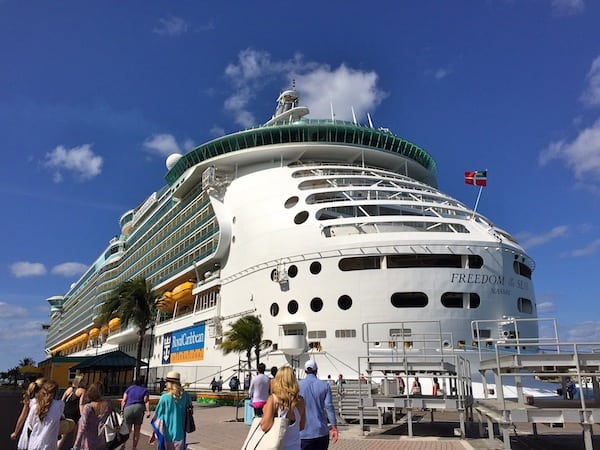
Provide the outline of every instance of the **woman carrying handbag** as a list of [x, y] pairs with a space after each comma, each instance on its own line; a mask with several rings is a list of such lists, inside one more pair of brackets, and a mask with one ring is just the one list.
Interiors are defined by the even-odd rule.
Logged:
[[300, 450], [300, 432], [304, 427], [306, 419], [305, 412], [304, 400], [299, 394], [299, 387], [297, 379], [292, 367], [288, 366], [284, 366], [277, 371], [276, 375], [271, 384], [272, 393], [268, 398], [263, 410], [263, 415], [260, 426], [262, 431], [266, 433], [273, 427], [276, 417], [287, 419], [287, 426], [283, 440], [283, 444], [280, 448], [284, 450]]

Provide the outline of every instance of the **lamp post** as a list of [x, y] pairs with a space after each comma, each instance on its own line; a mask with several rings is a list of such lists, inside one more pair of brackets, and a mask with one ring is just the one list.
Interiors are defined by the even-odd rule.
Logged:
[[147, 389], [150, 376], [150, 362], [152, 354], [153, 347], [154, 333], [155, 322], [153, 319], [150, 324], [150, 338], [148, 348], [148, 353], [147, 370], [146, 375], [145, 386]]

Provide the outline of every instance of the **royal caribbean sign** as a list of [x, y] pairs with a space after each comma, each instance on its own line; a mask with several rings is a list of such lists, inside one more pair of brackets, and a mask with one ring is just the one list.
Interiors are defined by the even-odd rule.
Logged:
[[165, 334], [163, 337], [162, 364], [169, 364], [193, 361], [204, 360], [205, 325], [203, 324], [182, 329], [175, 332]]

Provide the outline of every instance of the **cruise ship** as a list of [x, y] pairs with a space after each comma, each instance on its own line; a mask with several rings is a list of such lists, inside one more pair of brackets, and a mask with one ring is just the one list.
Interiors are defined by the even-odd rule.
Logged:
[[539, 335], [532, 273], [536, 264], [511, 235], [459, 201], [437, 190], [437, 163], [427, 151], [386, 129], [344, 120], [308, 118], [309, 108], [301, 106], [294, 86], [279, 95], [274, 116], [261, 126], [218, 137], [183, 155], [173, 154], [166, 159], [166, 184], [119, 218], [119, 233], [78, 281], [64, 295], [50, 296], [51, 318], [45, 349], [49, 356], [86, 356], [117, 350], [136, 355], [137, 329], [116, 317], [103, 327], [94, 323], [102, 304], [123, 281], [145, 276], [156, 294], [158, 311], [154, 327], [148, 335], [142, 354], [149, 357], [149, 380], [157, 379], [170, 370], [178, 370], [190, 385], [206, 386], [215, 375], [226, 380], [238, 372], [244, 354], [224, 354], [220, 346], [232, 323], [247, 314], [261, 318], [266, 345], [260, 359], [270, 367], [288, 364], [300, 368], [309, 357], [318, 361], [320, 376], [358, 378], [365, 354], [389, 359], [425, 348], [442, 354], [463, 354], [475, 365], [484, 342], [518, 338], [535, 340]]

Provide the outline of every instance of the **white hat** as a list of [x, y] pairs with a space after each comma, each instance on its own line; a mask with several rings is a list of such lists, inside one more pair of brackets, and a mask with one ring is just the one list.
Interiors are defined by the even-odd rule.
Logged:
[[175, 371], [171, 371], [169, 372], [168, 372], [166, 377], [166, 381], [173, 382], [180, 382], [180, 373], [179, 373]]
[[318, 369], [316, 361], [314, 359], [310, 359], [306, 361], [304, 365], [304, 370], [307, 372], [317, 372]]

